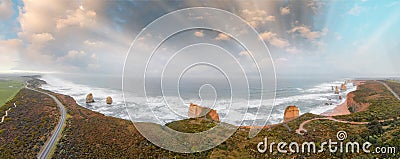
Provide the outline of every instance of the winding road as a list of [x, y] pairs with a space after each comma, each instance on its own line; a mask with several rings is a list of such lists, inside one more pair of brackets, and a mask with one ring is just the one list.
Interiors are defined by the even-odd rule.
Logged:
[[[304, 125], [315, 120], [329, 120], [337, 122], [346, 123], [356, 125], [361, 125], [370, 123], [368, 122], [355, 122], [339, 120], [332, 117], [327, 117], [323, 118], [316, 118], [308, 120], [305, 121], [301, 123], [299, 127], [296, 131], [297, 134], [303, 135], [303, 132], [308, 132], [306, 131], [308, 130], [304, 129]], [[380, 81], [376, 81], [378, 82], [385, 86], [398, 100], [400, 100], [399, 96], [385, 83]], [[382, 122], [390, 120], [395, 120], [393, 119], [388, 119], [386, 120], [381, 120], [378, 122]]]
[[55, 101], [57, 105], [60, 109], [61, 115], [61, 117], [58, 124], [52, 134], [52, 135], [46, 142], [43, 149], [40, 151], [37, 157], [40, 159], [45, 159], [49, 157], [52, 147], [56, 146], [57, 141], [57, 137], [62, 133], [63, 126], [66, 120], [66, 111], [64, 106], [57, 98], [50, 94], [46, 92], [44, 92], [31, 88], [30, 89], [27, 85], [24, 87], [30, 90], [38, 92], [49, 96]]

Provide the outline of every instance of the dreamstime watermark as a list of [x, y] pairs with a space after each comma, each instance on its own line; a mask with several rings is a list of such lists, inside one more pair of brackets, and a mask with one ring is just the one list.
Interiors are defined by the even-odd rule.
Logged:
[[[274, 106], [276, 87], [276, 77], [274, 65], [269, 50], [263, 40], [255, 29], [240, 17], [225, 10], [206, 7], [194, 7], [174, 11], [164, 15], [145, 26], [130, 45], [124, 65], [122, 87], [126, 110], [131, 120], [139, 132], [148, 140], [159, 147], [172, 151], [182, 153], [192, 153], [208, 150], [222, 143], [235, 133], [238, 127], [225, 123], [234, 119], [241, 122], [234, 125], [240, 125], [246, 118], [247, 110], [250, 106], [250, 102], [245, 106], [243, 99], [250, 100], [250, 88], [256, 88], [263, 90], [256, 98], [257, 103], [252, 103], [251, 107], [252, 111], [256, 110], [252, 125], [266, 125]], [[198, 96], [202, 98], [201, 89], [212, 88], [214, 93], [221, 89], [229, 90], [228, 106], [226, 111], [218, 124], [212, 128], [198, 133], [186, 133], [177, 131], [165, 126], [154, 124], [136, 122], [135, 118], [142, 117], [150, 121], [159, 121], [165, 123], [164, 118], [168, 111], [181, 118], [189, 117], [182, 113], [187, 112], [189, 101], [185, 101], [180, 90], [189, 71], [203, 77], [223, 80], [226, 84], [225, 88], [218, 87], [206, 80], [198, 89]], [[203, 32], [213, 32], [218, 36], [210, 39], [192, 43], [190, 40], [178, 39], [186, 31], [199, 32], [196, 37], [203, 37]], [[147, 100], [141, 105], [131, 102], [126, 102], [128, 98], [135, 98], [144, 96]], [[222, 44], [228, 39], [232, 40], [237, 46], [225, 48], [217, 45]], [[249, 137], [254, 137], [262, 130], [258, 127], [250, 128]], [[149, 96], [150, 92], [157, 92], [161, 92], [161, 99], [153, 103], [154, 96]], [[163, 109], [162, 113], [153, 106], [161, 104], [169, 110]], [[170, 39], [183, 45], [166, 45]], [[231, 50], [233, 48], [241, 48], [244, 53]], [[248, 75], [252, 75], [253, 86], [250, 82]], [[202, 72], [195, 72], [199, 70], [207, 70]], [[223, 78], [217, 78], [213, 75], [217, 75]], [[176, 102], [176, 96], [181, 102]], [[214, 105], [203, 105], [209, 107]], [[150, 78], [155, 79], [151, 82]], [[146, 114], [151, 112], [153, 115]], [[217, 94], [214, 99], [218, 98]]]
[[331, 139], [327, 141], [317, 142], [321, 144], [318, 145], [314, 142], [305, 142], [301, 143], [293, 142], [288, 143], [286, 142], [280, 142], [278, 143], [274, 142], [268, 143], [267, 137], [264, 138], [264, 141], [258, 143], [257, 148], [258, 152], [263, 153], [267, 152], [272, 153], [276, 151], [280, 153], [321, 153], [325, 151], [328, 151], [332, 153], [340, 152], [341, 153], [360, 153], [361, 151], [365, 153], [388, 154], [394, 154], [398, 151], [396, 147], [376, 147], [374, 151], [371, 150], [372, 143], [368, 142], [368, 141], [363, 143], [355, 142], [347, 141], [349, 142], [344, 142], [345, 139], [347, 139], [347, 133], [344, 131], [337, 131], [337, 138], [336, 142]]

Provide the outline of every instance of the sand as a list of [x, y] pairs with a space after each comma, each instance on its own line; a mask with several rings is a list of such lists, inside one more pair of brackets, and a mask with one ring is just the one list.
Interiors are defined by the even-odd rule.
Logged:
[[321, 115], [326, 116], [332, 116], [345, 115], [350, 114], [350, 110], [349, 112], [347, 105], [347, 101], [346, 101], [341, 104], [337, 106], [332, 110], [327, 111], [321, 114]]
[[[346, 97], [346, 101], [341, 104], [337, 106], [333, 109], [325, 112], [319, 115], [328, 116], [332, 116], [345, 115], [350, 114], [350, 111], [348, 110], [347, 103], [347, 99]], [[355, 81], [351, 81], [355, 84], [354, 85], [358, 86], [364, 84], [365, 82], [366, 81], [361, 81], [357, 80]]]

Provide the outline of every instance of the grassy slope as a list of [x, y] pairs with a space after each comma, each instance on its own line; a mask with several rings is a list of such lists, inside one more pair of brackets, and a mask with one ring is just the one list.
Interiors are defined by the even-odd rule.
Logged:
[[[23, 86], [23, 83], [19, 81], [15, 80], [0, 80], [0, 107], [4, 105], [7, 101], [12, 99], [12, 97], [14, 97]], [[11, 86], [13, 87], [10, 87]]]
[[[241, 128], [227, 140], [218, 146], [210, 150], [204, 152], [191, 154], [181, 154], [168, 151], [160, 148], [147, 141], [136, 129], [130, 121], [106, 116], [81, 107], [70, 97], [62, 95], [56, 95], [65, 106], [70, 117], [67, 121], [66, 128], [60, 141], [55, 151], [53, 158], [294, 158], [354, 158], [395, 157], [375, 154], [353, 153], [331, 153], [327, 152], [314, 154], [306, 154], [302, 153], [294, 154], [289, 153], [285, 154], [279, 153], [275, 149], [274, 153], [266, 153], [262, 154], [257, 151], [257, 144], [267, 136], [269, 142], [279, 142], [284, 141], [288, 143], [294, 141], [301, 143], [305, 141], [326, 141], [330, 139], [336, 140], [336, 133], [341, 130], [347, 131], [348, 137], [344, 142], [351, 141], [357, 141], [361, 143], [368, 141], [373, 143], [373, 147], [378, 146], [400, 146], [400, 120], [389, 121], [378, 125], [383, 130], [378, 132], [368, 125], [353, 125], [340, 123], [332, 121], [314, 121], [304, 126], [309, 131], [303, 136], [294, 132], [303, 121], [314, 118], [319, 116], [311, 114], [306, 114], [286, 124], [293, 131], [289, 131], [284, 125], [280, 124], [269, 129], [263, 129], [255, 138], [248, 138], [249, 129]], [[400, 109], [400, 105], [380, 86], [375, 83], [367, 83], [358, 93], [356, 101], [361, 102], [370, 102], [372, 103], [366, 112], [362, 112], [340, 117], [342, 119], [353, 119], [369, 121], [377, 119], [383, 119], [386, 113], [390, 116], [395, 115], [396, 110]], [[184, 132], [195, 132], [207, 130], [215, 124], [208, 121], [204, 121], [197, 119], [188, 119], [186, 120], [178, 121], [167, 124], [170, 128]], [[158, 126], [155, 124], [147, 123], [151, 126]], [[388, 111], [388, 108], [393, 109]]]

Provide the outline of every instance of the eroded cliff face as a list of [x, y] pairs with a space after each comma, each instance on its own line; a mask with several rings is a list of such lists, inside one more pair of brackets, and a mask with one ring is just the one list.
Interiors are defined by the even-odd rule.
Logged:
[[368, 108], [369, 104], [367, 103], [357, 103], [354, 99], [355, 95], [354, 92], [351, 92], [347, 94], [346, 99], [347, 106], [350, 112], [352, 113], [364, 111]]
[[289, 106], [285, 109], [284, 116], [284, 122], [286, 122], [290, 121], [299, 117], [299, 108], [295, 106]]
[[220, 120], [217, 111], [206, 107], [204, 107], [191, 103], [188, 111], [188, 115], [190, 118], [194, 118], [201, 117], [205, 116], [205, 117], [215, 121], [219, 121]]

